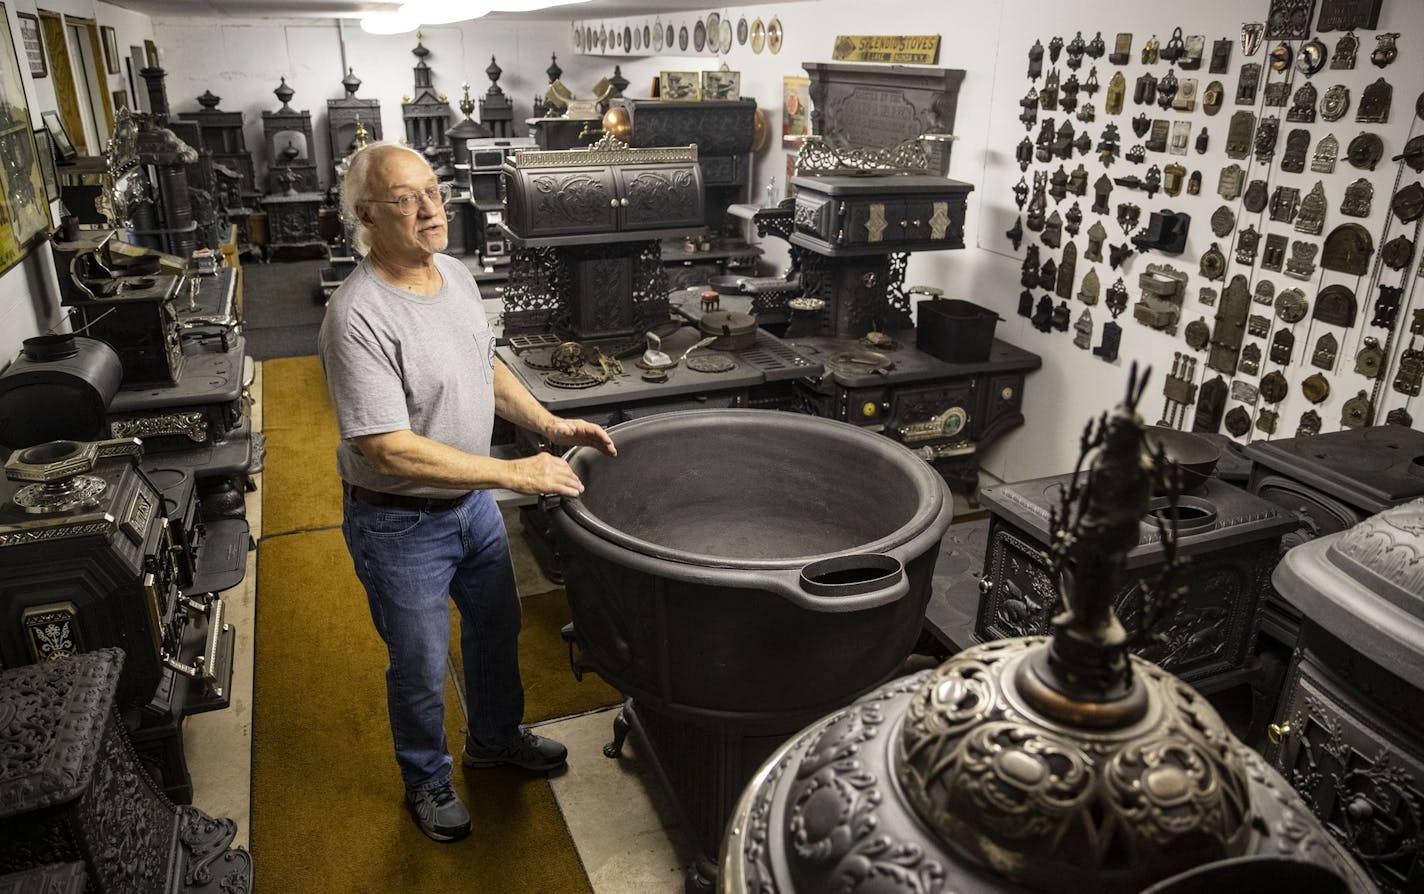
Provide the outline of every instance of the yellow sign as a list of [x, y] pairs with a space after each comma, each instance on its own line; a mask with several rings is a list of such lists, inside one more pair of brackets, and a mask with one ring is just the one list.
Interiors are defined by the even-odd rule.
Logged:
[[934, 65], [938, 63], [940, 35], [898, 36], [850, 36], [842, 35], [836, 37], [833, 53], [833, 60], [841, 61], [894, 63]]

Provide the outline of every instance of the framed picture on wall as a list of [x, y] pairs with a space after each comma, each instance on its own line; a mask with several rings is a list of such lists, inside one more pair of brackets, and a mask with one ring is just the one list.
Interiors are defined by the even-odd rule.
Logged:
[[154, 41], [145, 39], [143, 43], [146, 67], [151, 68], [155, 68], [160, 67], [159, 51]]
[[32, 14], [18, 11], [16, 15], [20, 26], [21, 35], [30, 75], [35, 78], [43, 78], [48, 76], [47, 62], [38, 18]]
[[700, 74], [695, 71], [662, 71], [659, 76], [660, 84], [660, 98], [666, 101], [698, 101], [700, 97]]
[[709, 100], [740, 100], [740, 72], [713, 70], [702, 72], [701, 91], [701, 97], [704, 101]]
[[4, 27], [3, 46], [0, 50], [0, 195], [5, 196], [0, 202], [0, 274], [9, 269], [26, 256], [30, 245], [50, 232], [51, 223], [43, 173], [30, 122], [30, 116], [17, 49], [4, 3], [0, 3], [0, 21]]
[[118, 48], [115, 28], [108, 26], [100, 26], [106, 68], [108, 74], [118, 74], [120, 70]]
[[129, 107], [128, 90], [114, 90], [111, 95], [114, 110], [116, 113], [122, 109]]
[[53, 144], [47, 129], [39, 128], [33, 131], [37, 153], [41, 169], [47, 201], [52, 202], [60, 198], [60, 190], [55, 163]]
[[56, 155], [60, 162], [67, 162], [77, 157], [77, 152], [57, 112], [50, 110], [42, 111], [42, 120], [53, 141]]
[[809, 90], [810, 78], [785, 75], [783, 93], [783, 143], [792, 146], [799, 145], [801, 138], [810, 135], [810, 107]]

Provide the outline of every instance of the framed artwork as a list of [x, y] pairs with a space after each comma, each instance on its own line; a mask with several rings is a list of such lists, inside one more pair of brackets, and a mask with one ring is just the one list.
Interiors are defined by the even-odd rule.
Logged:
[[806, 77], [786, 76], [783, 80], [783, 121], [782, 136], [784, 144], [797, 145], [803, 137], [810, 135], [810, 106], [809, 89], [810, 79]]
[[0, 272], [10, 269], [25, 256], [36, 238], [48, 235], [51, 223], [43, 173], [30, 122], [30, 115], [23, 85], [23, 75], [4, 3], [0, 3], [0, 20], [4, 29], [4, 46], [0, 50]]
[[53, 144], [47, 128], [38, 128], [33, 131], [36, 147], [41, 169], [47, 200], [52, 202], [60, 198], [60, 190], [55, 162]]
[[740, 73], [736, 72], [715, 70], [702, 72], [701, 87], [701, 99], [706, 100], [740, 100]]
[[111, 95], [113, 106], [116, 113], [120, 110], [129, 107], [128, 90], [114, 90]]
[[143, 43], [144, 47], [145, 65], [149, 68], [155, 68], [160, 67], [159, 52], [155, 42], [151, 40], [145, 39]]
[[106, 68], [108, 74], [118, 74], [120, 70], [119, 63], [119, 55], [115, 28], [109, 26], [100, 26]]
[[21, 35], [30, 75], [35, 78], [43, 78], [48, 76], [47, 62], [41, 31], [37, 15], [17, 11], [16, 15], [20, 26]]
[[700, 97], [700, 80], [699, 73], [694, 71], [662, 71], [659, 76], [660, 84], [660, 98], [666, 101], [698, 101]]
[[77, 157], [77, 152], [68, 135], [64, 125], [57, 112], [50, 110], [42, 111], [42, 120], [53, 141], [56, 155], [60, 162], [67, 162]]

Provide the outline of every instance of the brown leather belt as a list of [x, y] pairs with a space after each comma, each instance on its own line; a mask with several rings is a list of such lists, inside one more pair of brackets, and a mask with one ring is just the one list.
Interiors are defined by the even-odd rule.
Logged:
[[343, 490], [351, 499], [377, 507], [406, 509], [419, 511], [440, 512], [448, 511], [459, 505], [468, 495], [452, 498], [428, 498], [415, 496], [392, 494], [375, 491], [351, 484], [343, 481]]

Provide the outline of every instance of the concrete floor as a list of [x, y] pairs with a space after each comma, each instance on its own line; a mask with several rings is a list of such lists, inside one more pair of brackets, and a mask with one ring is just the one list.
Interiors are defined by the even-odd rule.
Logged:
[[[568, 768], [551, 779], [553, 790], [596, 894], [674, 894], [683, 890], [681, 843], [673, 813], [644, 764], [638, 761], [631, 739], [617, 761], [602, 757], [601, 746], [611, 738], [613, 709], [542, 723], [539, 732], [563, 742], [571, 749]], [[194, 787], [194, 804], [214, 816], [231, 818], [239, 825], [235, 845], [248, 845], [251, 810], [252, 682], [257, 572], [255, 551], [248, 554], [247, 573], [241, 585], [221, 595], [227, 604], [227, 616], [237, 633], [231, 703], [228, 709], [192, 716], [185, 721], [185, 751]], [[257, 475], [257, 491], [247, 494], [247, 516], [254, 541], [262, 536], [263, 475]], [[253, 389], [252, 430], [262, 431], [262, 367], [259, 362]], [[521, 536], [510, 537], [513, 550], [528, 552]], [[617, 822], [610, 822], [610, 810], [616, 808]]]

